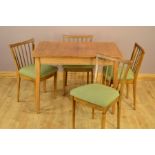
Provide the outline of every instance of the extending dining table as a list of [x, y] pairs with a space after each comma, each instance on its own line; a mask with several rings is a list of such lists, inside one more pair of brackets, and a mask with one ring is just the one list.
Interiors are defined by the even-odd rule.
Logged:
[[36, 110], [38, 114], [40, 111], [40, 64], [54, 64], [61, 65], [65, 64], [72, 65], [78, 64], [79, 65], [86, 65], [95, 64], [96, 54], [102, 54], [108, 56], [109, 56], [120, 59], [122, 58], [122, 53], [114, 42], [66, 42], [48, 41], [40, 41], [33, 52], [33, 56], [35, 59], [36, 80], [35, 96]]

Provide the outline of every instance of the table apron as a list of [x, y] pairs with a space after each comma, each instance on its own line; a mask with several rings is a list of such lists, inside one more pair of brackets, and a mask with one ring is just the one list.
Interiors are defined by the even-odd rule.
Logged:
[[64, 65], [62, 64], [68, 65], [66, 64], [71, 65], [71, 64], [75, 65], [77, 64], [78, 65], [87, 65], [94, 64], [95, 66], [96, 60], [95, 58], [55, 58], [49, 57], [51, 58], [40, 58], [40, 63], [43, 64], [53, 64]]

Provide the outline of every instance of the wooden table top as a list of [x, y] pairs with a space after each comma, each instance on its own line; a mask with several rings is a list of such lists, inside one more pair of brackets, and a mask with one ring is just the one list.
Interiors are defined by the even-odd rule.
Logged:
[[34, 57], [65, 57], [88, 58], [92, 58], [96, 57], [96, 54], [104, 54], [104, 55], [113, 57], [118, 58], [122, 58], [122, 54], [115, 43], [111, 42], [65, 42], [47, 41], [41, 41], [37, 46], [33, 54]]

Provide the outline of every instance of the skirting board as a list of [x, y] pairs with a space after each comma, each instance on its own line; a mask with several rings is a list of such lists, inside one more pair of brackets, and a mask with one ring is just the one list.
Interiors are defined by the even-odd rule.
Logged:
[[4, 77], [7, 78], [15, 78], [16, 76], [16, 72], [14, 71], [0, 71], [0, 78]]
[[151, 74], [141, 73], [138, 75], [138, 80], [143, 80], [147, 81], [150, 80], [148, 81], [155, 80], [155, 74]]
[[[2, 77], [7, 78], [16, 78], [16, 72], [12, 71], [0, 71], [0, 78], [4, 78]], [[147, 80], [151, 81], [149, 80], [155, 80], [155, 74], [150, 74], [140, 73], [138, 77], [138, 80], [142, 80], [149, 81]], [[61, 70], [59, 73], [58, 71], [58, 77], [60, 77], [58, 78], [63, 77], [62, 74], [63, 73]]]

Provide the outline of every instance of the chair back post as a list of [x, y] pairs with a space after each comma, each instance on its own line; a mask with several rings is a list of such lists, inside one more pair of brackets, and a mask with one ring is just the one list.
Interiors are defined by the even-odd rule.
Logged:
[[96, 60], [95, 71], [93, 84], [94, 83], [98, 82], [97, 81], [98, 73], [99, 65], [99, 61], [100, 55], [98, 53], [96, 56]]
[[118, 75], [117, 77], [118, 73], [119, 62], [114, 60], [113, 65], [114, 66], [113, 69], [113, 74], [112, 72], [113, 76], [113, 87], [117, 89], [118, 85]]

